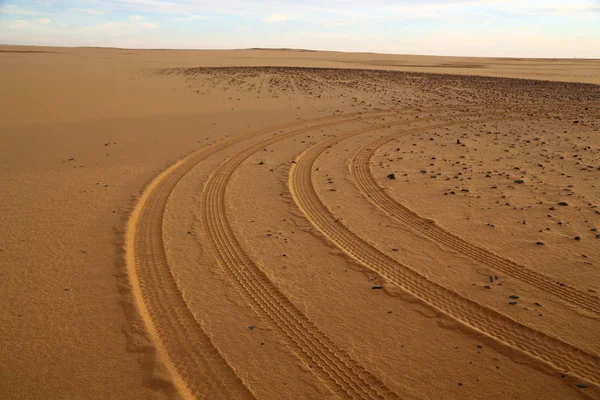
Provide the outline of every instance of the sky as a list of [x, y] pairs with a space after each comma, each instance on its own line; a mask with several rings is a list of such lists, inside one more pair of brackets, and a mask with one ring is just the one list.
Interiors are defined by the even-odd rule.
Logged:
[[225, 49], [262, 47], [409, 54], [522, 57], [600, 58], [600, 0], [305, 0], [8, 0], [0, 0], [0, 44], [67, 46], [92, 46], [138, 48]]

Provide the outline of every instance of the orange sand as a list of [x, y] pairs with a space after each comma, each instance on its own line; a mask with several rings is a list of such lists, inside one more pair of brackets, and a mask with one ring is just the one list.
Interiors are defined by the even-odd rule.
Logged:
[[0, 398], [220, 398], [295, 399], [349, 398], [490, 399], [600, 398], [600, 231], [600, 60], [482, 59], [277, 50], [195, 51], [39, 48], [0, 46], [0, 164]]

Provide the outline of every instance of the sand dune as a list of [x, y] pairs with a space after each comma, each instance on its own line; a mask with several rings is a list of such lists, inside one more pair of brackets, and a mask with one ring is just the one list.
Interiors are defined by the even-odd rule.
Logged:
[[1, 85], [10, 96], [0, 97], [0, 250], [2, 301], [0, 305], [0, 398], [292, 398], [449, 398], [600, 398], [600, 309], [598, 264], [600, 260], [600, 77], [597, 60], [476, 59], [278, 50], [195, 51], [37, 48], [4, 46], [0, 50]]

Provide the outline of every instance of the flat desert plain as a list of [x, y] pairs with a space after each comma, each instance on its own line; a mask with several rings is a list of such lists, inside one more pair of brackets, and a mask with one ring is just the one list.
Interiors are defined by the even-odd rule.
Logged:
[[183, 398], [228, 399], [584, 399], [600, 397], [600, 60], [450, 58], [280, 50], [196, 51], [43, 48], [3, 46], [0, 55], [0, 399], [160, 399]]

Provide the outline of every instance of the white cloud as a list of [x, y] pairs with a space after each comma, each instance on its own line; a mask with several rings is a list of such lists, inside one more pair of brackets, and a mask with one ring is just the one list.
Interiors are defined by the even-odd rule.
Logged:
[[135, 16], [131, 16], [130, 19], [135, 21], [139, 21], [143, 19], [143, 17], [139, 15], [133, 15]]
[[48, 18], [45, 17], [43, 18], [38, 19], [39, 23], [43, 24], [45, 25], [50, 24], [51, 20]]
[[201, 20], [205, 20], [209, 18], [207, 16], [197, 15], [190, 12], [181, 12], [180, 14], [186, 15], [186, 17], [176, 18], [175, 17], [174, 21], [182, 21]]
[[176, 5], [175, 3], [167, 1], [147, 0], [120, 0], [119, 2], [127, 4], [133, 4], [141, 6], [153, 7], [158, 8], [170, 8]]
[[264, 18], [263, 17], [263, 21], [268, 22], [281, 22], [289, 20], [291, 18], [286, 14], [273, 14]]
[[91, 15], [102, 15], [106, 14], [106, 11], [99, 10], [90, 8], [79, 8], [75, 7], [77, 8], [71, 8], [70, 11], [88, 14]]
[[23, 8], [15, 5], [6, 5], [4, 6], [0, 6], [0, 14], [15, 15], [40, 15], [40, 12]]
[[154, 29], [158, 27], [158, 23], [130, 20], [126, 20], [122, 21], [113, 21], [105, 22], [100, 24], [82, 27], [75, 30], [77, 32], [86, 35], [98, 36], [99, 35], [107, 37], [117, 37], [139, 33], [150, 29]]
[[18, 29], [26, 27], [28, 25], [27, 21], [21, 20], [17, 20], [9, 24], [9, 27], [13, 29]]

